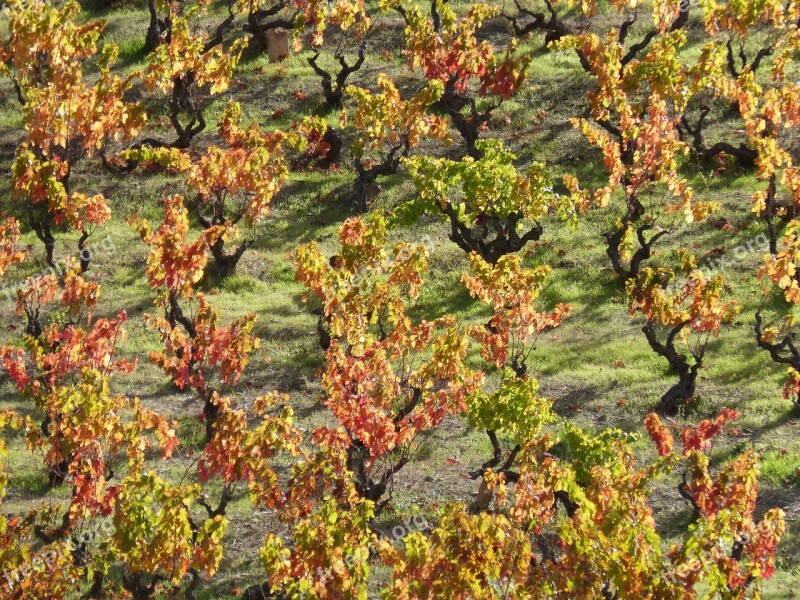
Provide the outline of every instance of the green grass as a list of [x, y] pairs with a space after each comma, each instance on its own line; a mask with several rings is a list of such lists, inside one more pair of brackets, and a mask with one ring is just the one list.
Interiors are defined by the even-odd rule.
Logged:
[[[735, 232], [722, 231], [711, 224], [683, 226], [661, 243], [652, 264], [670, 264], [676, 248], [690, 246], [699, 257], [715, 248], [723, 248], [731, 262], [723, 271], [743, 312], [709, 346], [698, 387], [701, 399], [693, 415], [678, 422], [708, 418], [727, 405], [743, 412], [735, 434], [724, 438], [719, 446], [720, 455], [752, 446], [762, 455], [762, 499], [759, 510], [774, 506], [787, 507], [788, 531], [779, 549], [778, 573], [767, 585], [766, 598], [786, 598], [800, 583], [800, 481], [800, 417], [780, 395], [783, 372], [754, 344], [753, 313], [760, 300], [755, 274], [761, 260], [759, 252], [747, 252], [738, 260], [734, 250], [763, 232], [749, 213], [749, 197], [760, 185], [751, 174], [730, 171], [716, 177], [701, 171], [690, 178], [698, 196], [722, 203], [720, 215], [738, 228]], [[573, 229], [553, 219], [545, 223], [544, 244], [532, 248], [529, 264], [550, 264], [554, 270], [543, 295], [543, 304], [573, 303], [572, 315], [556, 331], [542, 337], [532, 360], [543, 393], [553, 399], [558, 412], [587, 428], [615, 427], [642, 433], [641, 420], [674, 380], [665, 362], [650, 350], [640, 330], [642, 322], [629, 318], [624, 291], [609, 270], [600, 233], [619, 215], [619, 205], [590, 214]], [[353, 212], [351, 158], [346, 154], [336, 172], [294, 171], [275, 202], [270, 219], [257, 229], [257, 243], [246, 253], [235, 276], [221, 282], [208, 279], [200, 288], [218, 291], [212, 299], [227, 321], [251, 311], [259, 316], [255, 331], [263, 343], [235, 390], [245, 402], [276, 388], [289, 393], [304, 428], [332, 423], [332, 417], [322, 408], [317, 373], [324, 360], [316, 339], [316, 318], [303, 306], [289, 255], [299, 244], [315, 239], [328, 254], [336, 248], [336, 227]], [[179, 421], [184, 448], [198, 450], [203, 436], [192, 394], [176, 390], [146, 357], [160, 346], [158, 337], [144, 326], [142, 314], [159, 312], [143, 274], [147, 250], [124, 221], [130, 214], [160, 220], [160, 200], [181, 185], [179, 180], [158, 175], [109, 176], [94, 160], [81, 164], [75, 175], [75, 189], [107, 194], [112, 203], [115, 218], [92, 238], [111, 241], [115, 250], [98, 254], [90, 274], [103, 285], [98, 316], [111, 316], [124, 307], [130, 316], [122, 356], [140, 361], [140, 369], [115, 381], [117, 392], [141, 397], [145, 404]], [[572, 54], [542, 51], [539, 37], [523, 41], [521, 49], [534, 55], [529, 84], [498, 110], [485, 135], [502, 138], [519, 156], [520, 167], [534, 159], [546, 163], [556, 175], [575, 173], [588, 188], [603, 177], [597, 154], [566, 121], [581, 112], [590, 83]], [[197, 140], [199, 149], [216, 139], [214, 126], [229, 98], [242, 102], [244, 118], [257, 120], [266, 129], [285, 127], [311, 113], [326, 115], [332, 126], [338, 124], [338, 112], [323, 108], [319, 82], [306, 62], [307, 52], [295, 54], [279, 65], [269, 65], [266, 58], [248, 50], [229, 91], [208, 102], [208, 130]], [[386, 522], [419, 509], [433, 519], [432, 503], [453, 499], [468, 501], [477, 485], [463, 477], [490, 455], [486, 438], [454, 417], [426, 439], [419, 458], [400, 473], [396, 481], [395, 514], [387, 513]], [[392, 240], [435, 239], [430, 272], [413, 316], [428, 319], [451, 313], [465, 323], [485, 322], [488, 312], [470, 298], [459, 281], [468, 264], [462, 252], [447, 239], [447, 227], [437, 219], [427, 218], [415, 225], [392, 233]], [[257, 519], [243, 489], [228, 510], [231, 521], [222, 571], [198, 596], [204, 598], [226, 598], [231, 589], [264, 580], [256, 551], [275, 520]], [[7, 464], [11, 477], [4, 512], [23, 510], [47, 498], [66, 500], [64, 489], [49, 490], [45, 475], [19, 436], [10, 440]], [[121, 46], [119, 70], [128, 72], [146, 65], [142, 47], [148, 17], [143, 1], [109, 9], [93, 8], [84, 15], [108, 20], [104, 40]], [[2, 208], [14, 213], [8, 176], [14, 149], [22, 136], [22, 114], [7, 81], [0, 83], [0, 155]], [[395, 49], [388, 60], [378, 48], [369, 50], [366, 65], [350, 83], [373, 87], [378, 73], [387, 72], [412, 90], [420, 78], [408, 72], [406, 60]], [[413, 196], [413, 187], [403, 173], [383, 181], [375, 209], [391, 208]], [[677, 528], [686, 525], [688, 507], [675, 507], [661, 492], [678, 484], [674, 477], [653, 494], [657, 515]], [[6, 275], [12, 283], [43, 269], [42, 250], [34, 236], [27, 232], [22, 241], [31, 248], [33, 260]], [[13, 307], [0, 292], [1, 341], [18, 340], [22, 329]], [[25, 413], [31, 411], [6, 381], [0, 388], [0, 403]], [[56, 255], [63, 258], [74, 251], [77, 235], [60, 234]], [[454, 147], [426, 144], [424, 152], [458, 156], [462, 149], [457, 139]], [[184, 475], [183, 456], [159, 466], [176, 479]], [[635, 446], [645, 460], [653, 454], [651, 446], [643, 440]], [[148, 132], [168, 140], [173, 134], [165, 127]], [[392, 16], [386, 23], [398, 35], [399, 22]], [[688, 53], [699, 53], [699, 42], [693, 38]], [[504, 42], [508, 32], [492, 32]]]

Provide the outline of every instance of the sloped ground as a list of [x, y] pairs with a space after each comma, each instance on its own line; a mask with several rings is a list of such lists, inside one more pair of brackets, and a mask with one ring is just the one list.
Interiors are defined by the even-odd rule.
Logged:
[[[767, 587], [768, 598], [793, 598], [800, 579], [800, 435], [800, 416], [779, 396], [783, 373], [756, 346], [751, 324], [759, 298], [755, 278], [760, 252], [734, 252], [761, 233], [750, 215], [749, 196], [758, 186], [751, 174], [727, 171], [715, 177], [699, 173], [691, 180], [699, 197], [712, 197], [724, 206], [721, 215], [737, 229], [731, 233], [709, 224], [695, 225], [665, 240], [656, 262], [679, 246], [690, 246], [698, 256], [723, 253], [731, 260], [724, 272], [744, 311], [710, 346], [699, 385], [701, 400], [693, 415], [679, 423], [716, 415], [725, 405], [742, 411], [742, 419], [714, 450], [719, 460], [752, 445], [762, 456], [761, 510], [776, 506], [786, 509], [788, 529], [779, 549], [779, 571]], [[641, 420], [673, 381], [663, 362], [649, 350], [638, 323], [629, 318], [623, 290], [610, 273], [599, 233], [615, 213], [590, 214], [573, 230], [555, 221], [546, 224], [545, 243], [533, 250], [530, 263], [549, 263], [554, 270], [543, 303], [571, 302], [574, 313], [559, 329], [542, 338], [532, 363], [544, 394], [553, 399], [558, 413], [589, 429], [611, 427], [642, 433]], [[273, 388], [289, 392], [302, 425], [310, 428], [333, 420], [322, 405], [317, 373], [324, 359], [316, 341], [315, 318], [302, 306], [288, 255], [299, 244], [312, 239], [333, 250], [337, 225], [353, 213], [351, 159], [345, 155], [337, 171], [297, 171], [276, 200], [270, 221], [259, 229], [257, 243], [247, 252], [236, 275], [220, 284], [214, 301], [227, 320], [251, 311], [258, 315], [256, 333], [264, 343], [236, 389], [245, 402]], [[147, 353], [158, 348], [158, 338], [143, 326], [141, 314], [156, 311], [143, 274], [147, 249], [124, 222], [130, 213], [160, 219], [159, 200], [177, 183], [159, 175], [110, 176], [95, 162], [83, 164], [76, 176], [76, 188], [104, 192], [113, 202], [114, 221], [94, 236], [101, 248], [91, 273], [103, 286], [99, 315], [112, 314], [124, 307], [129, 312], [128, 337], [122, 353], [141, 362], [141, 369], [117, 382], [119, 392], [140, 396], [145, 403], [179, 420], [187, 447], [163, 469], [182, 475], [201, 439], [200, 409], [190, 394], [177, 392], [156, 368], [147, 364]], [[571, 55], [545, 52], [535, 37], [523, 45], [534, 54], [529, 81], [519, 95], [498, 110], [485, 136], [500, 137], [517, 152], [521, 166], [534, 159], [547, 163], [557, 175], [567, 172], [598, 178], [597, 156], [566, 121], [582, 112], [590, 84]], [[490, 455], [486, 438], [453, 417], [424, 440], [417, 460], [404, 469], [395, 481], [395, 513], [387, 512], [381, 523], [389, 528], [417, 504], [432, 516], [435, 505], [449, 499], [469, 500], [478, 485], [466, 475]], [[265, 57], [247, 53], [230, 91], [209, 102], [209, 128], [199, 139], [198, 148], [215, 140], [213, 125], [230, 97], [243, 103], [243, 113], [266, 128], [283, 127], [308, 113], [326, 114], [332, 126], [338, 123], [338, 113], [326, 113], [320, 105], [321, 89], [302, 53], [278, 65], [269, 65]], [[430, 218], [411, 228], [394, 232], [394, 238], [414, 240], [429, 235], [435, 242], [430, 275], [414, 314], [429, 318], [452, 312], [465, 322], [484, 322], [487, 316], [469, 297], [459, 280], [467, 265], [462, 252], [446, 238], [446, 227]], [[275, 526], [269, 514], [253, 512], [243, 489], [232, 506], [225, 565], [202, 597], [216, 599], [264, 578], [256, 554], [266, 532]], [[419, 89], [420, 76], [409, 72], [402, 53], [401, 21], [386, 17], [386, 27], [370, 45], [365, 66], [351, 82], [372, 87], [379, 72], [389, 72], [404, 90]], [[121, 69], [140, 68], [147, 12], [142, 3], [88, 13], [109, 19], [105, 38], [121, 45]], [[6, 511], [21, 509], [62, 491], [48, 491], [46, 478], [17, 439], [13, 442], [8, 462], [11, 477]], [[3, 81], [0, 98], [0, 209], [15, 212], [10, 200], [10, 166], [23, 123], [10, 86]], [[668, 537], [687, 525], [689, 511], [676, 492], [676, 478], [654, 492], [654, 503], [664, 535]], [[389, 208], [413, 196], [413, 188], [402, 174], [385, 181], [375, 208]], [[21, 334], [20, 322], [10, 301], [0, 292], [3, 342]], [[42, 251], [33, 235], [24, 237], [37, 261], [6, 277], [16, 282], [42, 268]], [[26, 412], [7, 381], [2, 383], [0, 403]], [[509, 39], [508, 32], [500, 22], [488, 26], [486, 35], [501, 43]], [[76, 237], [60, 236], [56, 256], [66, 256], [75, 247]], [[457, 139], [453, 148], [426, 146], [425, 152], [458, 156], [462, 150]], [[636, 445], [643, 458], [653, 455], [648, 442]], [[156, 127], [152, 133], [170, 138], [169, 130]]]

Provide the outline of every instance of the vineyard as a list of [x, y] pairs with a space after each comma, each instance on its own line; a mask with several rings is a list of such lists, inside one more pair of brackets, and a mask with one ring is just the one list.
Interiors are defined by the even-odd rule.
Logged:
[[795, 598], [800, 590], [800, 104], [800, 3], [796, 0], [367, 0], [0, 0], [0, 599], [584, 599]]

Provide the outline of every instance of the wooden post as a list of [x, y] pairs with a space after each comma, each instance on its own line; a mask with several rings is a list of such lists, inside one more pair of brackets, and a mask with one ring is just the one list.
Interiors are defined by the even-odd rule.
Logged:
[[267, 30], [268, 59], [270, 63], [278, 62], [287, 58], [289, 53], [289, 32], [281, 28]]

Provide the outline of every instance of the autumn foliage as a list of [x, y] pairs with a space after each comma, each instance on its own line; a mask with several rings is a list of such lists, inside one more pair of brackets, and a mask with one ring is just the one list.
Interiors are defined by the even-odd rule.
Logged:
[[686, 42], [686, 33], [664, 21], [644, 47], [626, 45], [628, 28], [632, 23], [626, 21], [627, 26], [609, 30], [603, 37], [592, 32], [568, 36], [558, 41], [559, 48], [572, 48], [578, 53], [585, 68], [596, 81], [596, 88], [588, 94], [591, 118], [573, 118], [572, 122], [593, 146], [601, 150], [608, 179], [606, 184], [591, 191], [582, 189], [577, 179], [568, 174], [563, 181], [574, 197], [575, 204], [586, 209], [592, 205], [602, 208], [616, 204], [615, 197], [622, 196], [623, 204], [613, 226], [603, 233], [612, 270], [625, 280], [636, 277], [645, 261], [651, 258], [654, 246], [659, 239], [676, 231], [681, 224], [704, 220], [716, 209], [715, 202], [698, 200], [681, 171], [682, 157], [688, 154], [689, 148], [679, 130], [680, 112], [694, 86], [702, 86], [706, 81], [701, 70], [692, 81], [690, 72], [679, 60], [679, 52]]
[[684, 275], [681, 279], [671, 270], [645, 268], [636, 279], [628, 282], [629, 307], [632, 318], [639, 313], [646, 319], [642, 330], [652, 350], [664, 358], [679, 376], [679, 381], [662, 396], [658, 406], [660, 412], [674, 413], [684, 403], [694, 397], [698, 372], [702, 366], [707, 344], [710, 338], [718, 335], [722, 325], [730, 323], [739, 311], [735, 300], [724, 300], [724, 278], [720, 275], [709, 277], [694, 268], [693, 257], [685, 256], [683, 265]]
[[377, 196], [377, 179], [396, 173], [404, 159], [427, 138], [449, 141], [447, 123], [443, 118], [427, 112], [431, 105], [441, 97], [443, 86], [436, 81], [407, 100], [403, 100], [394, 82], [385, 74], [379, 74], [377, 82], [380, 92], [374, 93], [367, 89], [350, 86], [346, 91], [356, 104], [356, 109], [350, 117], [343, 111], [342, 121], [345, 126], [350, 119], [357, 134], [352, 146], [357, 177], [355, 184], [356, 203], [359, 210], [366, 211], [370, 200]]
[[0, 252], [0, 279], [4, 276], [8, 269], [15, 265], [24, 262], [27, 257], [27, 253], [19, 248], [20, 229], [20, 225], [18, 221], [12, 217], [7, 217], [0, 225]]
[[463, 362], [470, 342], [451, 315], [414, 324], [407, 314], [409, 300], [419, 295], [423, 272], [427, 269], [426, 251], [422, 245], [398, 244], [388, 256], [384, 249], [387, 241], [386, 223], [380, 216], [370, 222], [351, 218], [339, 229], [340, 254], [326, 260], [314, 243], [299, 249], [297, 254], [298, 276], [323, 303], [323, 314], [332, 338], [326, 352], [326, 366], [322, 381], [328, 407], [349, 434], [348, 465], [354, 472], [358, 492], [365, 498], [385, 505], [383, 497], [395, 473], [409, 461], [419, 434], [438, 426], [446, 415], [463, 411], [466, 399], [481, 382], [481, 374], [468, 368]]
[[[214, 423], [218, 410], [220, 388], [237, 381], [247, 363], [249, 354], [259, 346], [259, 340], [251, 335], [256, 316], [252, 314], [233, 321], [229, 327], [218, 326], [219, 313], [201, 292], [196, 293], [194, 287], [203, 277], [212, 245], [230, 229], [225, 226], [213, 226], [207, 229], [195, 240], [190, 242], [187, 238], [189, 232], [187, 212], [179, 195], [166, 199], [163, 224], [154, 232], [148, 222], [132, 220], [132, 225], [150, 247], [147, 274], [151, 287], [159, 292], [155, 303], [164, 310], [164, 318], [146, 315], [145, 319], [149, 327], [160, 334], [165, 351], [151, 353], [150, 360], [170, 376], [178, 388], [193, 387], [203, 403], [202, 417], [205, 422], [207, 439], [211, 439]], [[187, 305], [193, 308], [193, 317], [186, 314]]]
[[[712, 385], [701, 378], [738, 326], [748, 327], [750, 346], [787, 370], [782, 395], [800, 405], [800, 350], [795, 313], [800, 300], [800, 173], [796, 163], [800, 94], [795, 61], [800, 44], [800, 3], [775, 0], [675, 2], [516, 0], [510, 4], [344, 0], [148, 0], [148, 35], [122, 59], [103, 20], [87, 19], [76, 1], [6, 0], [0, 45], [0, 104], [18, 109], [18, 126], [2, 133], [10, 173], [9, 204], [0, 215], [0, 274], [9, 302], [0, 355], [0, 597], [13, 599], [234, 597], [413, 600], [758, 598], [777, 567], [787, 519], [770, 494], [758, 495], [763, 431], [746, 430], [747, 402], [697, 402]], [[621, 397], [614, 412], [595, 414], [628, 376], [622, 358], [599, 356], [607, 346], [589, 325], [617, 318], [645, 335], [621, 338], [638, 362], [669, 367], [670, 385], [649, 415]], [[763, 236], [769, 253], [744, 256], [724, 274], [707, 266], [738, 231]], [[110, 268], [90, 268], [89, 238], [102, 228], [133, 240]], [[309, 113], [308, 96], [285, 75], [300, 64], [321, 79], [327, 108]], [[301, 60], [275, 66], [244, 49], [263, 50], [282, 28]], [[244, 591], [221, 569], [254, 564], [258, 581]], [[334, 201], [353, 182], [359, 216], [344, 216]], [[572, 367], [586, 359], [609, 386], [595, 390]], [[751, 186], [742, 203], [716, 192], [743, 175]], [[59, 232], [78, 240], [78, 257], [56, 257]], [[158, 186], [159, 218], [139, 196]], [[582, 93], [559, 102], [562, 77]], [[30, 250], [35, 239], [45, 246], [44, 272]], [[519, 125], [530, 105], [542, 108], [531, 124]], [[537, 69], [547, 52], [557, 78]], [[702, 244], [716, 234], [727, 236], [709, 251]], [[400, 53], [403, 71], [389, 70]]]
[[539, 337], [546, 332], [557, 327], [570, 312], [572, 305], [560, 303], [550, 312], [537, 312], [537, 301], [551, 270], [547, 265], [531, 269], [523, 268], [521, 256], [515, 254], [503, 256], [494, 266], [486, 262], [477, 254], [471, 254], [469, 258], [473, 274], [464, 276], [463, 281], [472, 296], [489, 305], [493, 313], [491, 319], [482, 327], [472, 328], [472, 334], [481, 345], [481, 354], [486, 361], [499, 367], [508, 366], [521, 376], [527, 373], [527, 363]]
[[[89, 259], [85, 251], [87, 240], [97, 227], [106, 223], [111, 216], [108, 200], [100, 193], [74, 191], [71, 176], [77, 163], [102, 153], [110, 142], [130, 140], [137, 135], [145, 122], [144, 111], [136, 104], [125, 101], [123, 97], [132, 85], [133, 75], [121, 77], [111, 72], [119, 50], [111, 44], [100, 49], [97, 42], [104, 26], [100, 20], [77, 24], [78, 3], [68, 1], [61, 8], [42, 2], [11, 2], [8, 7], [10, 35], [9, 44], [0, 46], [1, 74], [5, 71], [9, 74], [23, 107], [26, 136], [17, 148], [13, 169], [13, 196], [24, 208], [29, 226], [44, 245], [48, 264], [54, 268], [55, 233], [59, 229], [75, 230], [81, 234], [78, 245], [82, 269], [88, 269]], [[96, 59], [100, 70], [99, 77], [84, 76], [84, 68], [90, 59]], [[49, 35], [48, 31], [58, 31], [59, 35]]]
[[[297, 132], [289, 136], [280, 131], [264, 134], [255, 122], [244, 127], [241, 116], [241, 107], [236, 103], [230, 103], [222, 114], [218, 126], [218, 132], [225, 145], [211, 145], [199, 158], [175, 148], [152, 148], [146, 147], [125, 151], [125, 158], [137, 164], [151, 164], [180, 173], [185, 177], [187, 201], [183, 202], [207, 232], [207, 246], [211, 253], [216, 274], [224, 277], [233, 273], [243, 254], [254, 241], [253, 237], [245, 237], [232, 252], [225, 252], [225, 242], [241, 235], [241, 229], [251, 233], [268, 217], [270, 203], [289, 174], [285, 152], [289, 146], [305, 143]], [[225, 230], [224, 236], [215, 233]]]
[[[476, 33], [485, 20], [496, 15], [498, 9], [479, 2], [472, 6], [464, 17], [459, 18], [445, 2], [432, 2], [432, 15], [428, 18], [417, 4], [402, 12], [406, 22], [406, 50], [411, 68], [419, 68], [429, 82], [441, 82], [443, 91], [439, 104], [450, 117], [454, 127], [462, 137], [469, 155], [478, 160], [485, 151], [476, 144], [482, 131], [487, 125], [494, 111], [506, 100], [513, 96], [524, 80], [529, 61], [522, 53], [516, 53], [516, 44], [512, 42], [504, 52], [498, 52], [487, 40], [479, 40]], [[483, 106], [479, 106], [476, 96], [487, 100]], [[471, 89], [472, 84], [478, 85], [477, 95]]]
[[[148, 65], [143, 75], [143, 81], [149, 91], [160, 94], [166, 101], [168, 109], [166, 115], [177, 137], [174, 141], [167, 143], [157, 140], [146, 140], [149, 145], [160, 146], [164, 145], [184, 149], [190, 146], [194, 138], [207, 127], [204, 114], [206, 97], [222, 93], [229, 88], [234, 70], [247, 44], [247, 39], [237, 40], [227, 49], [222, 46], [221, 31], [212, 36], [192, 26], [196, 14], [181, 14], [176, 3], [169, 3], [169, 34], [164, 42], [158, 45], [150, 55]], [[203, 4], [193, 7], [193, 12], [202, 15], [205, 11]]]
[[[566, 461], [548, 452], [558, 441], [547, 435], [529, 440], [521, 454], [520, 478], [513, 491], [501, 480], [494, 481], [495, 509], [471, 515], [460, 506], [450, 506], [438, 526], [430, 534], [413, 533], [406, 538], [405, 549], [385, 548], [383, 558], [395, 566], [388, 596], [414, 599], [436, 594], [456, 598], [494, 598], [500, 589], [514, 598], [562, 598], [641, 594], [654, 597], [680, 597], [701, 581], [719, 595], [744, 598], [755, 580], [774, 571], [773, 551], [785, 527], [782, 511], [772, 509], [759, 522], [753, 518], [755, 454], [748, 452], [712, 474], [706, 450], [695, 445], [695, 439], [708, 443], [720, 430], [703, 421], [696, 430], [683, 431], [683, 452], [675, 452], [672, 434], [653, 414], [645, 422], [661, 453], [651, 464], [636, 467], [627, 436], [619, 430], [609, 430], [597, 439], [567, 424], [563, 427], [559, 442], [572, 450], [574, 458]], [[697, 521], [676, 544], [664, 551], [648, 496], [651, 483], [681, 469], [686, 471], [686, 498], [697, 506]], [[476, 567], [463, 574], [459, 566], [469, 560]], [[597, 531], [603, 531], [603, 544], [591, 543]], [[730, 540], [721, 546], [718, 539]]]

